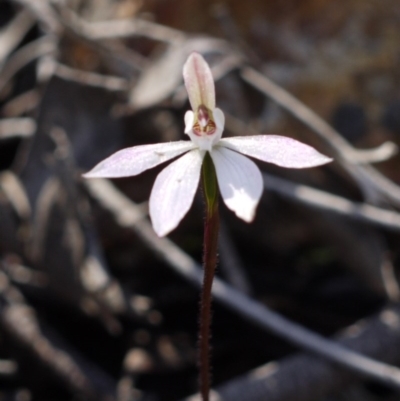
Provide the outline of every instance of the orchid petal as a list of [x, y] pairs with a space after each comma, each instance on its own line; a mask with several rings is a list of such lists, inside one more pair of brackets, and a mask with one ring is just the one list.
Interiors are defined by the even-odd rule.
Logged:
[[219, 145], [266, 162], [272, 163], [282, 167], [291, 168], [305, 168], [319, 166], [331, 162], [332, 159], [320, 153], [310, 146], [288, 137], [272, 135], [259, 135], [253, 136], [226, 138], [220, 140]]
[[187, 134], [192, 130], [194, 122], [194, 114], [192, 110], [188, 110], [185, 114], [184, 119], [185, 124], [185, 128], [184, 132]]
[[225, 122], [225, 118], [224, 114], [221, 109], [217, 108], [215, 108], [213, 112], [213, 116], [217, 127], [221, 132], [221, 134], [219, 138], [219, 140], [221, 136], [224, 129]]
[[219, 186], [222, 197], [227, 207], [233, 211], [240, 218], [247, 222], [251, 222], [254, 217], [256, 208], [260, 199], [263, 189], [263, 181], [260, 171], [253, 161], [235, 152], [223, 147], [217, 147], [212, 150], [211, 156], [215, 166]]
[[209, 110], [214, 110], [215, 106], [215, 92], [213, 76], [207, 63], [201, 55], [194, 52], [188, 58], [183, 68], [183, 75], [185, 84], [188, 94], [190, 103], [193, 111], [197, 111], [198, 107], [202, 105], [206, 106]]
[[196, 147], [191, 141], [176, 141], [176, 142], [142, 145], [123, 149], [115, 153], [98, 164], [90, 171], [83, 176], [87, 178], [94, 178], [99, 177], [110, 178], [125, 177], [137, 175], [146, 170], [154, 167], [186, 152]]
[[157, 177], [152, 190], [149, 202], [149, 209], [153, 227], [155, 231], [160, 237], [166, 235], [176, 227], [189, 210], [193, 202], [194, 196], [198, 187], [202, 162], [205, 152], [195, 149], [175, 161], [164, 169]]

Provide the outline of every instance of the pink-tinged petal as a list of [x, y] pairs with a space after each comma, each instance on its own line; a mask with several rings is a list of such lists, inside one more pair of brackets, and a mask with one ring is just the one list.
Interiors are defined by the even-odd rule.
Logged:
[[175, 228], [186, 214], [192, 205], [195, 194], [199, 184], [200, 175], [204, 152], [195, 149], [178, 159], [161, 171], [157, 177], [152, 190], [149, 202], [149, 209], [153, 227], [155, 231], [160, 237], [166, 235]]
[[263, 182], [261, 172], [254, 162], [246, 157], [228, 149], [222, 147], [218, 147], [213, 149], [211, 156], [215, 166], [220, 191], [225, 204], [230, 209], [240, 218], [247, 222], [251, 222], [254, 218], [256, 208], [260, 199], [263, 189]]
[[194, 114], [192, 110], [188, 110], [185, 114], [184, 119], [185, 124], [185, 128], [184, 132], [187, 134], [192, 130], [194, 122]]
[[184, 153], [196, 147], [191, 141], [175, 141], [177, 142], [161, 143], [137, 146], [121, 150], [115, 153], [98, 164], [90, 171], [82, 176], [86, 178], [110, 178], [125, 177], [137, 175], [146, 170], [156, 166]]
[[221, 139], [218, 145], [228, 148], [263, 161], [275, 164], [282, 167], [291, 168], [307, 168], [322, 165], [331, 162], [332, 159], [320, 153], [310, 146], [288, 137], [272, 135], [258, 135], [256, 136], [238, 137]]
[[217, 127], [221, 132], [221, 136], [224, 129], [225, 122], [225, 118], [224, 114], [221, 109], [217, 108], [215, 108], [213, 112], [213, 116]]
[[201, 55], [194, 52], [188, 58], [183, 68], [183, 75], [185, 84], [188, 94], [190, 103], [193, 111], [197, 111], [198, 107], [202, 104], [212, 111], [215, 107], [215, 92], [213, 76], [207, 63]]

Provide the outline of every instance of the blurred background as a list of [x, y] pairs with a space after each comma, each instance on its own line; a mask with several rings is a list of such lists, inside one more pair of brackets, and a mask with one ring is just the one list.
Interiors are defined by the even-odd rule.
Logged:
[[[400, 262], [400, 160], [396, 150], [400, 140], [400, 4], [398, 0], [288, 0], [284, 1], [140, 0], [0, 0], [0, 399], [5, 401], [68, 400], [164, 401], [183, 400], [197, 392], [196, 348], [203, 231], [203, 202], [200, 189], [188, 215], [166, 241], [155, 236], [147, 215], [147, 202], [154, 181], [162, 166], [128, 179], [83, 181], [81, 174], [118, 149], [135, 145], [185, 139], [183, 117], [189, 105], [182, 80], [182, 66], [191, 51], [201, 52], [210, 64], [216, 81], [217, 104], [226, 114], [226, 136], [268, 134], [291, 136], [336, 159], [332, 164], [309, 170], [288, 170], [260, 163], [266, 188], [252, 224], [243, 223], [222, 205], [218, 276], [225, 289], [215, 294], [212, 343], [214, 400], [228, 401], [392, 401], [400, 399], [400, 372], [395, 367], [400, 361], [400, 291], [398, 283]], [[363, 362], [349, 370], [349, 355], [336, 352], [336, 343], [393, 366], [387, 370], [371, 366], [366, 378]], [[279, 328], [270, 310], [287, 319]], [[316, 350], [316, 334], [329, 339]], [[303, 333], [290, 321], [308, 329]]]

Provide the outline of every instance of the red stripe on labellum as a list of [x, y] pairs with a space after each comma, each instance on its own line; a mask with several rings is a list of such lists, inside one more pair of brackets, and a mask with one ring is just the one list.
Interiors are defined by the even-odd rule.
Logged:
[[196, 121], [193, 125], [193, 131], [196, 136], [209, 136], [214, 134], [216, 130], [216, 125], [210, 115], [212, 115], [208, 109], [204, 105], [200, 105], [198, 109], [195, 117]]

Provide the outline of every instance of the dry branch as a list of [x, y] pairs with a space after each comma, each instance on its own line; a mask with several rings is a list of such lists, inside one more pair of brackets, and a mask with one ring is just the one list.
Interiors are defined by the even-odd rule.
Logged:
[[4, 61], [12, 52], [18, 45], [31, 28], [32, 28], [36, 21], [27, 10], [21, 10], [15, 17], [7, 26], [0, 31], [0, 66]]
[[[214, 281], [212, 293], [215, 299], [260, 327], [269, 331], [304, 349], [312, 352], [367, 377], [373, 378], [399, 390], [400, 390], [400, 369], [373, 360], [343, 347], [339, 344], [324, 338], [290, 321], [231, 287], [217, 277]], [[163, 260], [180, 275], [197, 286], [201, 286], [202, 278], [202, 271], [198, 264], [189, 256], [168, 239], [157, 237], [149, 223], [140, 212], [134, 203], [113, 187], [109, 181], [100, 179], [86, 181], [87, 188], [101, 206], [112, 213], [116, 221], [124, 221], [122, 225], [131, 229]], [[124, 222], [127, 215], [130, 223]]]
[[303, 203], [310, 206], [342, 215], [352, 219], [358, 220], [394, 231], [400, 231], [400, 214], [394, 211], [384, 209], [364, 203], [353, 202], [345, 198], [320, 190], [311, 187], [306, 185], [295, 183], [285, 179], [279, 178], [270, 174], [263, 173], [265, 189], [279, 194], [294, 201]]
[[[319, 399], [340, 391], [353, 382], [359, 380], [359, 376], [351, 374], [320, 358], [303, 353], [261, 366], [242, 376], [216, 387], [212, 401], [288, 401], [306, 401]], [[346, 329], [337, 341], [342, 345], [358, 352], [384, 361], [388, 363], [397, 363], [400, 359], [400, 310], [399, 306], [383, 310], [380, 314], [372, 318], [358, 322]], [[186, 401], [195, 401], [199, 398], [195, 396], [186, 399]]]
[[41, 37], [23, 47], [13, 54], [5, 63], [3, 67], [0, 71], [0, 94], [4, 88], [18, 71], [32, 61], [40, 57], [48, 54], [56, 50], [56, 46], [53, 38], [47, 37]]
[[43, 325], [39, 321], [34, 309], [27, 304], [23, 296], [16, 287], [12, 286], [4, 273], [0, 273], [2, 288], [0, 296], [2, 303], [0, 311], [0, 325], [3, 331], [8, 334], [10, 340], [27, 350], [30, 355], [44, 366], [73, 392], [87, 400], [95, 400], [112, 401], [114, 398], [116, 385], [111, 378], [92, 364], [87, 361], [51, 330], [43, 329]]

